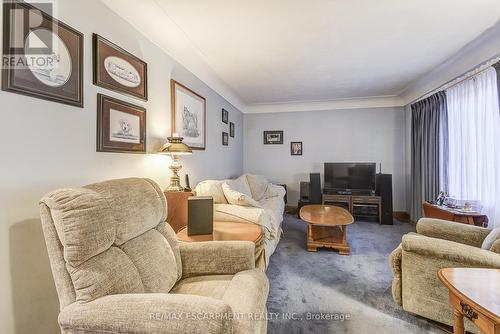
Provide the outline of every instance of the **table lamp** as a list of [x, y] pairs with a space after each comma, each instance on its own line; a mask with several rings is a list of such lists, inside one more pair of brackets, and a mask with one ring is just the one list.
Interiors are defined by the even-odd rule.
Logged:
[[166, 190], [169, 191], [176, 191], [180, 192], [185, 190], [180, 184], [180, 181], [178, 173], [182, 166], [179, 161], [179, 156], [184, 155], [188, 155], [192, 154], [192, 150], [186, 144], [182, 143], [183, 139], [182, 137], [179, 137], [177, 133], [173, 133], [172, 137], [168, 137], [168, 142], [161, 147], [159, 153], [171, 156], [172, 162], [169, 167], [173, 174], [170, 179], [170, 184]]

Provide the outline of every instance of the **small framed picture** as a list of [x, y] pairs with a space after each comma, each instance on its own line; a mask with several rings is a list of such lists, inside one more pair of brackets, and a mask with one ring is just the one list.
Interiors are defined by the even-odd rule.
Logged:
[[281, 130], [273, 130], [271, 131], [264, 131], [264, 144], [268, 145], [271, 144], [283, 144], [283, 138], [284, 132]]
[[294, 156], [301, 156], [303, 153], [303, 143], [301, 142], [291, 142], [291, 155]]
[[134, 105], [98, 93], [97, 141], [97, 152], [146, 153], [146, 109], [142, 107]]
[[93, 83], [98, 86], [129, 95], [146, 101], [148, 99], [147, 84], [147, 63], [99, 35], [94, 33], [93, 36]]
[[230, 122], [230, 137], [234, 138], [235, 136], [235, 124], [232, 122]]
[[224, 146], [228, 146], [229, 137], [227, 132], [222, 132], [222, 145]]
[[222, 122], [226, 124], [228, 124], [229, 114], [228, 116], [228, 111], [224, 109], [222, 109]]

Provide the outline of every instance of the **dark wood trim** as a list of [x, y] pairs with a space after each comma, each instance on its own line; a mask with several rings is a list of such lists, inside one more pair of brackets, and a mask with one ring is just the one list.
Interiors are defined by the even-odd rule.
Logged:
[[[110, 97], [102, 94], [97, 94], [97, 129], [96, 133], [97, 137], [96, 144], [96, 148], [97, 152], [125, 153], [144, 154], [147, 150], [147, 130], [146, 132], [147, 125], [146, 108], [139, 106]], [[135, 109], [143, 113], [142, 117], [144, 121], [144, 125], [141, 131], [141, 137], [143, 137], [143, 149], [139, 150], [131, 150], [127, 148], [111, 148], [105, 147], [104, 132], [102, 127], [106, 125], [104, 121], [105, 114], [104, 105], [106, 101], [122, 105], [129, 108]]]
[[184, 89], [197, 96], [204, 101], [204, 144], [203, 148], [197, 147], [189, 147], [193, 150], [205, 150], [207, 145], [206, 143], [207, 137], [207, 103], [205, 98], [191, 89], [187, 87], [179, 82], [173, 79], [170, 80], [171, 86], [171, 137], [175, 131], [176, 132], [176, 120], [175, 116], [176, 112], [175, 86], [178, 85]]
[[[146, 101], [148, 100], [148, 74], [147, 63], [138, 57], [103, 37], [93, 32], [93, 43], [92, 41], [93, 49], [93, 84], [103, 88], [118, 92]], [[98, 42], [102, 42], [108, 45], [117, 51], [141, 63], [144, 67], [144, 76], [143, 80], [144, 84], [144, 95], [134, 93], [120, 86], [107, 83], [100, 80], [99, 75], [100, 68], [101, 64], [98, 60]]]

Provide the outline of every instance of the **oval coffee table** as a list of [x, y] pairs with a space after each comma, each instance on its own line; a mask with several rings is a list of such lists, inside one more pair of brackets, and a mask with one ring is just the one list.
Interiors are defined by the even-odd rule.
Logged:
[[321, 205], [308, 205], [301, 208], [299, 216], [303, 220], [308, 223], [307, 240], [307, 250], [315, 252], [318, 247], [327, 247], [337, 249], [341, 255], [349, 255], [350, 250], [346, 235], [347, 226], [354, 222], [353, 216], [346, 210], [337, 206]]

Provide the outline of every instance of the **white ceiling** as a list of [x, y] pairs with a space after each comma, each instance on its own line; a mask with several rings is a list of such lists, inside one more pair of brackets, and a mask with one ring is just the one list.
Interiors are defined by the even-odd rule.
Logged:
[[[141, 0], [140, 9], [137, 0], [102, 0], [160, 45], [166, 45], [163, 34], [151, 35], [152, 27], [169, 35], [174, 28], [184, 40], [183, 49], [189, 48], [199, 56], [245, 105], [317, 101], [388, 96], [399, 96], [413, 82], [439, 65], [500, 20], [500, 1], [496, 0], [274, 0]], [[170, 46], [170, 52], [182, 57], [181, 51]]]

